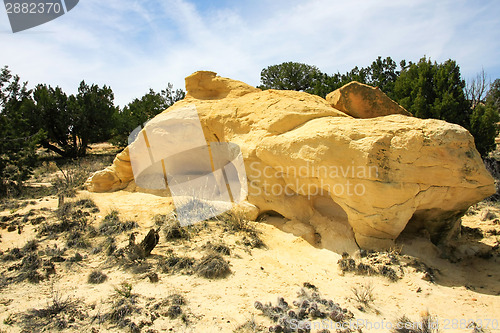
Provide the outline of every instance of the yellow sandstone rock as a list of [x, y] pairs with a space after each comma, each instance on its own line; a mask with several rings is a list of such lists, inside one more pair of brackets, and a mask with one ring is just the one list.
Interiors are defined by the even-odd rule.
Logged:
[[[219, 77], [213, 72], [197, 72], [186, 78], [187, 97], [164, 112], [175, 112], [194, 105], [198, 113], [206, 142], [233, 142], [241, 148], [248, 181], [248, 202], [239, 205], [251, 218], [266, 215], [281, 229], [303, 237], [314, 245], [336, 251], [351, 251], [359, 247], [374, 249], [389, 248], [403, 231], [408, 233], [427, 232], [434, 243], [445, 242], [459, 231], [461, 217], [468, 207], [495, 192], [493, 179], [486, 170], [474, 145], [473, 137], [463, 127], [438, 120], [424, 120], [407, 116], [407, 112], [379, 90], [357, 83], [352, 83], [328, 95], [327, 100], [303, 92], [270, 90], [262, 91], [241, 82]], [[127, 149], [116, 157], [112, 166], [94, 174], [87, 182], [89, 190], [97, 192], [115, 191], [126, 187], [135, 188]], [[186, 172], [195, 173], [196, 165], [195, 161]], [[157, 193], [168, 193], [168, 189]]]
[[398, 104], [391, 99], [377, 87], [373, 87], [354, 81], [330, 93], [326, 96], [326, 100], [335, 108], [344, 112], [356, 118], [371, 118], [395, 114], [400, 114], [410, 116], [412, 115]]

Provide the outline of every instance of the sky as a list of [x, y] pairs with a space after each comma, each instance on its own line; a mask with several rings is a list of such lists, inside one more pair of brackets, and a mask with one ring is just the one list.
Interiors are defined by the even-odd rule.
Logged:
[[500, 1], [496, 0], [405, 0], [300, 0], [249, 1], [227, 0], [202, 1], [198, 0], [80, 0], [79, 4], [70, 12], [46, 24], [18, 33], [12, 33], [5, 9], [0, 7], [0, 67], [7, 66], [31, 87], [43, 83], [62, 87], [66, 93], [75, 93], [80, 81], [111, 86], [115, 95], [115, 104], [122, 106], [144, 95], [151, 88], [158, 92], [171, 83], [177, 88], [184, 88], [184, 78], [197, 70], [211, 70], [224, 77], [240, 80], [255, 86], [260, 83], [260, 72], [265, 67], [287, 61], [294, 61], [317, 66], [322, 71], [329, 74], [349, 71], [355, 66], [366, 67], [379, 56], [389, 56], [397, 62], [403, 59], [416, 62], [425, 55], [438, 63], [450, 59], [458, 61], [464, 80], [471, 80], [483, 69], [492, 81], [500, 76]]

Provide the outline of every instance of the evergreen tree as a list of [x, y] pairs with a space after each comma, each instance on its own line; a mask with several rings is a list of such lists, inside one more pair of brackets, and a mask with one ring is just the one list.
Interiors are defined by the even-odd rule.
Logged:
[[128, 137], [134, 129], [140, 126], [178, 101], [185, 97], [185, 91], [178, 89], [173, 91], [173, 85], [169, 83], [166, 89], [158, 93], [151, 89], [150, 88], [149, 92], [139, 99], [134, 99], [133, 101], [123, 108], [121, 112], [115, 114], [114, 122], [115, 126], [113, 130], [113, 137], [112, 142], [116, 145], [124, 147], [128, 144]]
[[267, 89], [292, 90], [299, 91], [312, 92], [319, 81], [323, 80], [323, 76], [318, 67], [296, 62], [285, 62], [281, 64], [269, 66], [261, 71], [261, 85], [258, 87], [264, 90]]
[[393, 98], [415, 116], [421, 118], [431, 118], [443, 120], [463, 126], [469, 129], [470, 106], [465, 96], [464, 92], [465, 82], [461, 79], [459, 66], [453, 60], [448, 60], [442, 64], [434, 63], [424, 57], [417, 64], [412, 64], [407, 68], [402, 70], [394, 85]]
[[474, 138], [477, 149], [482, 156], [487, 156], [490, 151], [494, 150], [496, 146], [495, 139], [498, 134], [498, 126], [497, 124], [500, 120], [498, 109], [495, 109], [491, 104], [478, 104], [473, 110], [470, 121], [470, 131]]
[[72, 95], [68, 96], [59, 87], [53, 88], [46, 85], [39, 85], [35, 88], [31, 105], [26, 111], [25, 116], [29, 121], [32, 133], [41, 129], [47, 134], [41, 141], [42, 146], [64, 157], [75, 158], [85, 156], [90, 143], [105, 141], [110, 138], [113, 127], [115, 108], [113, 102], [114, 97], [111, 89], [105, 85], [101, 88], [96, 85], [87, 85], [83, 80], [80, 85], [76, 96]]
[[29, 125], [23, 118], [23, 109], [30, 103], [31, 91], [26, 88], [26, 83], [20, 83], [20, 77], [12, 75], [7, 66], [0, 70], [0, 196], [11, 194], [18, 192], [22, 182], [28, 178], [36, 161], [36, 145], [41, 134], [40, 130], [32, 135], [30, 132]]

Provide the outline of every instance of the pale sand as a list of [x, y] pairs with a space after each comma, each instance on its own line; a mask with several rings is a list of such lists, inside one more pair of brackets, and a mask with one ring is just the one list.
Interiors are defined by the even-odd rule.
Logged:
[[[282, 296], [290, 303], [296, 298], [297, 292], [306, 281], [318, 287], [323, 297], [333, 300], [354, 313], [355, 319], [376, 322], [386, 321], [394, 322], [404, 314], [416, 321], [426, 311], [438, 317], [443, 325], [452, 320], [473, 320], [500, 319], [500, 257], [485, 260], [473, 255], [457, 263], [438, 258], [438, 250], [426, 239], [417, 239], [403, 246], [403, 252], [417, 256], [429, 266], [439, 269], [436, 282], [432, 283], [422, 279], [423, 274], [409, 269], [401, 280], [393, 282], [382, 276], [359, 276], [348, 273], [343, 275], [337, 264], [342, 255], [314, 247], [302, 239], [281, 231], [270, 224], [255, 223], [268, 249], [252, 249], [250, 253], [234, 243], [239, 237], [214, 228], [212, 233], [202, 235], [189, 242], [173, 245], [167, 243], [162, 237], [152, 256], [164, 253], [167, 248], [179, 249], [188, 246], [192, 248], [193, 256], [202, 257], [203, 253], [201, 246], [209, 240], [224, 240], [232, 250], [229, 259], [233, 273], [225, 279], [209, 280], [192, 275], [170, 275], [159, 273], [160, 281], [154, 284], [141, 276], [125, 272], [116, 267], [103, 268], [104, 255], [96, 255], [66, 269], [64, 263], [56, 264], [57, 275], [38, 284], [24, 282], [6, 287], [0, 294], [0, 328], [9, 332], [21, 332], [20, 327], [2, 324], [9, 314], [45, 306], [52, 289], [80, 300], [88, 305], [95, 304], [96, 308], [91, 314], [107, 310], [109, 297], [124, 280], [133, 284], [133, 292], [140, 295], [140, 304], [145, 304], [149, 298], [161, 299], [173, 293], [180, 293], [187, 299], [191, 323], [187, 328], [179, 319], [158, 318], [150, 328], [161, 331], [188, 332], [231, 332], [253, 316], [257, 322], [269, 326], [271, 322], [253, 307], [255, 301], [275, 303], [278, 296]], [[118, 209], [122, 220], [133, 219], [141, 225], [139, 240], [153, 225], [153, 215], [169, 212], [173, 207], [170, 199], [142, 193], [121, 192], [101, 194], [83, 192], [79, 196], [93, 199], [102, 211], [96, 215], [95, 226], [112, 209]], [[22, 246], [35, 236], [35, 226], [27, 225], [21, 234], [1, 230], [0, 251]], [[352, 288], [366, 283], [373, 284], [374, 304], [363, 312], [357, 309], [358, 304], [353, 298]], [[481, 221], [478, 215], [463, 217], [465, 226], [500, 230], [500, 226], [492, 221]], [[87, 284], [87, 276], [95, 268], [101, 268], [109, 279], [102, 285]], [[33, 208], [49, 207], [53, 209], [57, 208], [57, 199], [53, 197], [48, 200], [43, 199], [16, 212], [22, 214]], [[471, 254], [480, 247], [479, 241], [465, 243], [460, 250]], [[492, 247], [499, 236], [492, 236], [482, 241]], [[100, 332], [121, 332], [126, 330], [101, 327]], [[470, 332], [471, 329], [453, 329], [442, 329], [443, 332]], [[387, 332], [387, 329], [365, 329], [364, 332]], [[128, 240], [125, 234], [120, 239], [119, 246], [124, 246]], [[77, 331], [86, 332], [99, 324], [94, 324]], [[137, 324], [143, 316], [136, 315], [131, 317]], [[62, 245], [64, 240], [48, 242]]]

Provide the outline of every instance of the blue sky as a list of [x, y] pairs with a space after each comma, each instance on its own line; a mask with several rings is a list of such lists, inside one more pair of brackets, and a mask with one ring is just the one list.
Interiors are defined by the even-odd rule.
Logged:
[[197, 70], [212, 70], [223, 76], [258, 85], [262, 68], [286, 61], [295, 61], [315, 65], [325, 73], [345, 72], [355, 66], [366, 66], [379, 56], [390, 56], [398, 62], [402, 59], [416, 61], [425, 55], [439, 62], [450, 58], [459, 62], [464, 80], [471, 79], [483, 68], [491, 80], [500, 78], [500, 1], [426, 0], [401, 1], [391, 0], [301, 0], [252, 1], [220, 0], [209, 1], [163, 0], [138, 1], [132, 0], [80, 0], [80, 4], [67, 14], [44, 25], [16, 34], [11, 32], [5, 10], [0, 7], [0, 67], [6, 65], [32, 86], [39, 82], [62, 87], [67, 93], [75, 93], [80, 80], [112, 86], [116, 102], [122, 106], [136, 97], [141, 97], [151, 88], [161, 91], [170, 81], [177, 88], [184, 88], [184, 77]]

